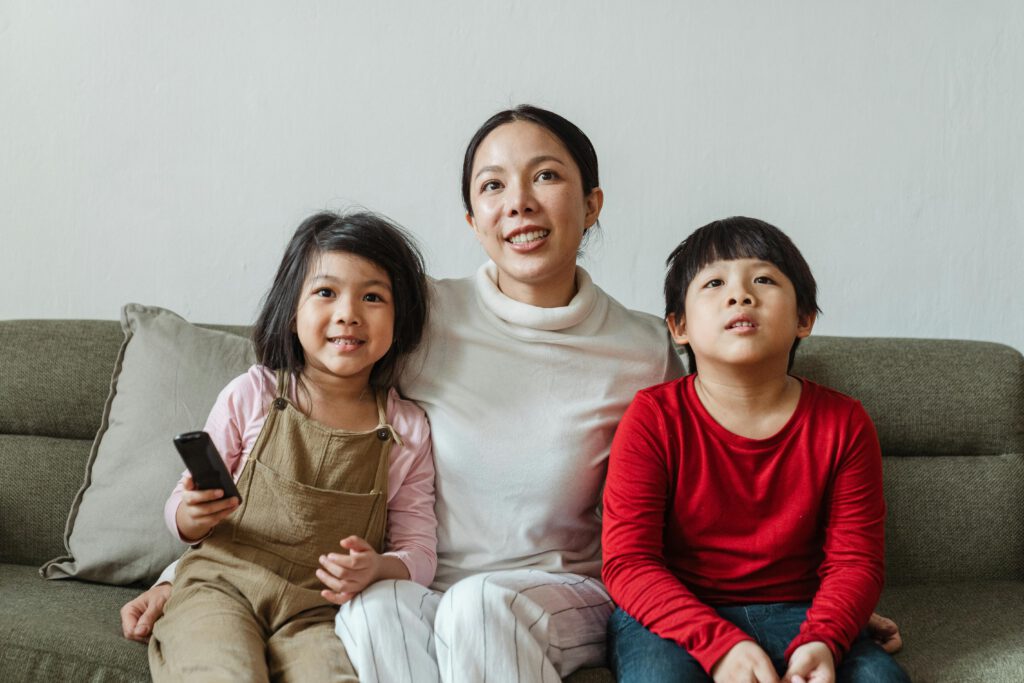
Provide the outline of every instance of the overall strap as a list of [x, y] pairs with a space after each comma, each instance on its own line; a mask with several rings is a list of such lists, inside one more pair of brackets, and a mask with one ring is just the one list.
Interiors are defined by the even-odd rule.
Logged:
[[388, 390], [383, 389], [376, 391], [376, 398], [378, 413], [377, 437], [383, 440], [390, 436], [398, 445], [404, 445], [402, 440], [398, 433], [387, 421], [386, 409], [388, 394]]
[[275, 397], [288, 399], [287, 391], [288, 393], [289, 375], [285, 369], [279, 369], [276, 371], [277, 383], [277, 387]]

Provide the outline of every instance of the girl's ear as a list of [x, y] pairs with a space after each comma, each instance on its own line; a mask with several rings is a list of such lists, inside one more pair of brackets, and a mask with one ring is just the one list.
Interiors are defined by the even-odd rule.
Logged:
[[673, 340], [678, 345], [688, 344], [688, 336], [686, 331], [685, 316], [681, 314], [677, 317], [675, 313], [670, 313], [666, 318], [666, 323], [669, 333]]
[[584, 230], [588, 229], [596, 223], [599, 217], [603, 204], [603, 190], [599, 187], [594, 187], [585, 199], [586, 213], [584, 224]]
[[816, 320], [816, 313], [813, 312], [807, 315], [799, 315], [797, 325], [797, 338], [805, 338], [810, 335]]

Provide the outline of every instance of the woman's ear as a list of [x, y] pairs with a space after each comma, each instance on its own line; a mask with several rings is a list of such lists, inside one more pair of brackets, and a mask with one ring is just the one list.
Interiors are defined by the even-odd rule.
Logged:
[[680, 314], [677, 318], [676, 313], [669, 313], [666, 317], [666, 323], [669, 333], [673, 340], [678, 345], [688, 344], [688, 336], [686, 332], [685, 319], [685, 315]]
[[596, 223], [599, 217], [603, 204], [603, 190], [599, 187], [594, 187], [585, 199], [586, 213], [584, 224], [584, 230], [588, 229]]

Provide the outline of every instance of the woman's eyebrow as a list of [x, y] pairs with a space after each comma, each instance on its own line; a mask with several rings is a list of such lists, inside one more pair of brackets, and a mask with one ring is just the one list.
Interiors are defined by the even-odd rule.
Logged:
[[[528, 166], [532, 166], [546, 162], [554, 162], [565, 167], [565, 162], [561, 159], [555, 156], [549, 155], [540, 155], [529, 160]], [[483, 167], [474, 175], [474, 179], [485, 173], [498, 172], [505, 170], [501, 165], [491, 165]]]

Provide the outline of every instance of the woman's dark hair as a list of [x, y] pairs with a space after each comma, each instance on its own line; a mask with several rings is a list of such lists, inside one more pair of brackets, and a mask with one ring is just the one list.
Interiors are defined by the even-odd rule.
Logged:
[[[666, 319], [670, 314], [678, 317], [685, 315], [685, 298], [689, 285], [700, 270], [715, 261], [751, 258], [773, 263], [791, 281], [795, 289], [798, 315], [805, 316], [821, 312], [816, 300], [817, 286], [808, 264], [794, 243], [777, 227], [758, 219], [736, 216], [712, 222], [696, 230], [679, 244], [666, 260], [667, 270], [664, 286]], [[690, 372], [696, 371], [696, 360], [688, 343], [685, 347]], [[799, 341], [797, 337], [790, 351], [789, 364], [791, 369]]]
[[342, 215], [331, 212], [317, 213], [301, 223], [288, 244], [272, 285], [266, 295], [253, 330], [253, 342], [258, 362], [271, 369], [297, 374], [305, 367], [305, 357], [294, 326], [303, 286], [311, 266], [322, 254], [333, 252], [348, 253], [371, 261], [387, 273], [391, 281], [394, 305], [394, 325], [392, 345], [385, 355], [375, 363], [370, 375], [370, 385], [376, 388], [387, 388], [396, 382], [401, 360], [419, 345], [427, 315], [428, 295], [423, 259], [413, 239], [406, 231], [382, 216], [362, 211]]
[[528, 122], [541, 126], [553, 134], [566, 148], [575, 162], [581, 174], [583, 195], [588, 197], [592, 190], [599, 187], [598, 160], [592, 143], [580, 128], [560, 115], [528, 104], [522, 104], [517, 107], [499, 112], [488, 119], [475, 133], [467, 146], [464, 157], [462, 176], [462, 197], [466, 212], [472, 215], [470, 192], [472, 168], [476, 152], [482, 142], [493, 130], [502, 125], [518, 121]]

